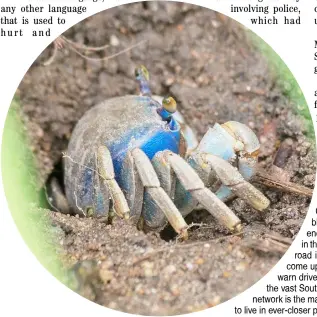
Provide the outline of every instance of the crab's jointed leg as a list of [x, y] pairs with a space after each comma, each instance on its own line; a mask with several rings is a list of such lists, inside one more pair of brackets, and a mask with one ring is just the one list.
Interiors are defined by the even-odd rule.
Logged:
[[124, 160], [120, 175], [121, 179], [121, 187], [124, 193], [127, 200], [128, 205], [130, 209], [130, 220], [133, 224], [137, 224], [140, 218], [142, 211], [143, 204], [144, 188], [137, 170], [135, 164], [134, 159], [130, 151], [128, 151]]
[[129, 218], [130, 210], [124, 195], [118, 184], [115, 179], [115, 175], [111, 156], [110, 152], [106, 146], [100, 146], [97, 150], [97, 160], [98, 172], [106, 184], [109, 190], [110, 196], [113, 202], [113, 207], [116, 213], [121, 217], [127, 219]]
[[186, 239], [188, 235], [187, 230], [187, 225], [184, 219], [168, 195], [163, 189], [152, 165], [149, 159], [141, 149], [135, 148], [131, 152], [137, 170], [145, 191], [144, 200], [143, 211], [142, 211], [145, 223], [153, 228], [162, 226], [162, 216], [165, 215], [167, 219], [176, 232]]
[[66, 214], [70, 213], [70, 208], [67, 200], [58, 181], [55, 177], [52, 177], [49, 182], [48, 191], [47, 193], [48, 197], [47, 197], [49, 202], [53, 208], [62, 213]]
[[251, 206], [260, 211], [262, 211], [268, 207], [270, 203], [268, 199], [257, 189], [243, 178], [239, 171], [229, 163], [216, 155], [201, 153], [201, 159], [204, 163], [202, 164], [209, 164], [215, 172], [225, 187], [226, 186], [234, 194], [248, 202]]
[[182, 158], [178, 155], [168, 150], [163, 152], [172, 169], [175, 173], [179, 181], [187, 192], [189, 192], [191, 196], [207, 210], [221, 223], [231, 230], [241, 231], [241, 226], [239, 218], [232, 212], [228, 206], [227, 206], [208, 189], [205, 186], [203, 182], [199, 177], [192, 167]]

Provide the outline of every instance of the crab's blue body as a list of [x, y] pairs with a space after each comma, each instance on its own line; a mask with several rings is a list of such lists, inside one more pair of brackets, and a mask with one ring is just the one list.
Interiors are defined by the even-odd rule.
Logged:
[[[179, 124], [172, 118], [168, 122], [163, 120], [157, 111], [162, 107], [159, 103], [150, 97], [146, 96], [126, 96], [110, 99], [92, 108], [83, 116], [74, 129], [68, 148], [68, 155], [79, 164], [74, 164], [70, 161], [65, 161], [65, 182], [66, 194], [72, 208], [80, 208], [85, 209], [91, 206], [96, 206], [96, 211], [101, 213], [104, 208], [101, 192], [96, 193], [96, 179], [93, 171], [97, 169], [95, 159], [96, 149], [101, 145], [105, 145], [109, 150], [111, 154], [116, 180], [121, 188], [127, 188], [125, 170], [122, 166], [128, 151], [137, 148], [141, 149], [148, 157], [151, 160], [157, 152], [167, 150], [171, 151], [178, 154], [179, 152], [181, 133]], [[78, 193], [74, 196], [74, 192]]]
[[[151, 160], [158, 151], [169, 150], [175, 153], [179, 154], [180, 136], [180, 128], [177, 122], [174, 120], [173, 129], [170, 128], [172, 124], [162, 121], [160, 116], [156, 113], [160, 106], [160, 105], [149, 97], [135, 96], [135, 102], [139, 104], [140, 106], [134, 116], [129, 118], [131, 120], [131, 124], [125, 132], [119, 139], [111, 140], [105, 140], [105, 144], [110, 150], [116, 175], [119, 176], [122, 169], [122, 163], [128, 151], [134, 148], [140, 148], [147, 156]], [[137, 122], [138, 120], [142, 120], [141, 123], [134, 126], [133, 122]], [[120, 186], [122, 181], [118, 178], [117, 180]]]

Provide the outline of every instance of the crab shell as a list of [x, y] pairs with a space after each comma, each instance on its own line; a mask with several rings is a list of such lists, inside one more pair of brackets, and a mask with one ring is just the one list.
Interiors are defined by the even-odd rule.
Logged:
[[[135, 148], [140, 148], [151, 160], [158, 151], [169, 150], [175, 153], [180, 154], [183, 142], [180, 125], [176, 123], [176, 129], [172, 130], [170, 128], [168, 122], [162, 120], [156, 110], [162, 105], [150, 97], [128, 95], [121, 97], [116, 97], [105, 101], [88, 110], [78, 122], [72, 134], [68, 147], [67, 154], [72, 160], [64, 160], [64, 181], [66, 196], [72, 210], [78, 213], [79, 206], [93, 206], [94, 192], [96, 185], [94, 173], [97, 169], [96, 164], [96, 153], [98, 146], [105, 145], [110, 151], [114, 168], [116, 180], [121, 188], [125, 187], [124, 173], [122, 172], [124, 160], [128, 150]], [[102, 203], [100, 194], [100, 205]]]

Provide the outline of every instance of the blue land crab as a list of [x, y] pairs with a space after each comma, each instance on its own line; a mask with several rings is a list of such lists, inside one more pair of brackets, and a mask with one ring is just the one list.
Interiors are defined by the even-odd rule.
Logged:
[[210, 127], [198, 145], [191, 130], [185, 125], [181, 116], [177, 111], [175, 101], [172, 97], [162, 98], [151, 95], [148, 71], [143, 65], [135, 70], [135, 76], [139, 86], [140, 94], [112, 98], [104, 101], [87, 111], [74, 128], [64, 160], [64, 181], [66, 200], [59, 195], [55, 195], [55, 201], [63, 202], [62, 211], [89, 216], [109, 217], [114, 214], [127, 219], [143, 228], [160, 231], [168, 222], [181, 237], [187, 238], [187, 224], [183, 218], [200, 205], [207, 210], [222, 224], [231, 230], [241, 230], [241, 221], [224, 202], [232, 196], [238, 196], [246, 201], [254, 208], [261, 211], [269, 207], [269, 201], [261, 192], [248, 182], [254, 173], [260, 144], [254, 132], [244, 124], [232, 121]]

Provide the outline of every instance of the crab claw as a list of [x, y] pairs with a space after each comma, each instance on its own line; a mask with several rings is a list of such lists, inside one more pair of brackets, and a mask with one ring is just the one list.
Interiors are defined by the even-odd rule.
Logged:
[[233, 144], [233, 148], [235, 152], [238, 156], [238, 167], [240, 172], [244, 178], [248, 180], [254, 175], [256, 166], [258, 159], [260, 144], [256, 135], [250, 128], [243, 124], [235, 121], [230, 121], [223, 124], [222, 127], [235, 139], [235, 144]]
[[[253, 131], [248, 127], [240, 122], [230, 121], [220, 125], [216, 123], [213, 127], [209, 129], [194, 152], [189, 156], [189, 162], [206, 184], [212, 185], [209, 178], [214, 177], [210, 170], [212, 168], [223, 183], [216, 192], [217, 197], [223, 201], [230, 199], [234, 195], [240, 196], [250, 203], [255, 209], [262, 210], [266, 209], [270, 202], [252, 186], [247, 182], [255, 173], [260, 145], [257, 137]], [[239, 173], [229, 163], [233, 163], [237, 160]], [[204, 154], [207, 159], [202, 159]]]

